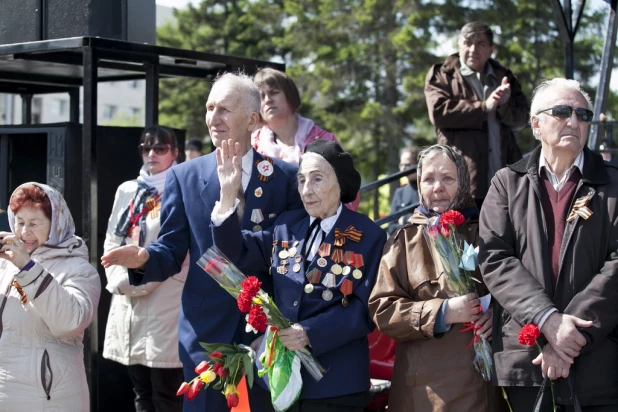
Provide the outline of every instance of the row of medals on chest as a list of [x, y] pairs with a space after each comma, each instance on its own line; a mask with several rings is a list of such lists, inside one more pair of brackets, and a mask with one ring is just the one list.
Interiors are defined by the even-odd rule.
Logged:
[[[322, 284], [328, 288], [322, 292], [322, 298], [326, 301], [330, 301], [333, 297], [333, 292], [329, 289], [336, 286], [335, 275], [349, 276], [351, 273], [354, 278], [358, 280], [362, 279], [363, 275], [361, 270], [363, 258], [361, 254], [356, 254], [351, 251], [344, 252], [342, 249], [335, 248], [331, 256], [331, 245], [327, 243], [322, 243], [318, 250], [319, 257], [316, 263], [321, 268], [328, 266], [328, 262], [327, 257], [333, 261], [329, 271], [323, 279]], [[280, 264], [277, 268], [277, 273], [285, 276], [288, 272], [287, 266], [292, 258], [295, 263], [291, 269], [297, 274], [301, 269], [302, 256], [298, 254], [298, 241], [295, 241], [292, 246], [288, 250], [289, 241], [281, 241], [282, 248], [277, 255], [280, 259]], [[308, 294], [313, 292], [315, 288], [314, 284], [318, 283], [322, 273], [318, 268], [314, 268], [305, 275], [309, 282], [304, 287], [304, 291]], [[347, 306], [348, 302], [347, 296], [352, 293], [353, 283], [350, 279], [345, 279], [340, 287], [340, 289], [344, 295], [342, 302], [343, 306]], [[273, 253], [278, 242], [276, 239], [273, 243]], [[340, 265], [339, 262], [345, 262], [345, 266]], [[355, 269], [351, 270], [353, 264]]]

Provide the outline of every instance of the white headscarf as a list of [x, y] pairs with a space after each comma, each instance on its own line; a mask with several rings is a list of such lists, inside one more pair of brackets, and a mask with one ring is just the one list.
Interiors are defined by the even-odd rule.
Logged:
[[[11, 197], [22, 187], [28, 185], [35, 185], [42, 189], [50, 200], [52, 211], [50, 231], [48, 239], [45, 245], [50, 246], [57, 246], [75, 235], [75, 225], [65, 200], [58, 191], [47, 185], [35, 182], [29, 182], [19, 186], [13, 193]], [[9, 224], [12, 232], [15, 232], [14, 223], [15, 215], [10, 206], [7, 211], [9, 220]]]

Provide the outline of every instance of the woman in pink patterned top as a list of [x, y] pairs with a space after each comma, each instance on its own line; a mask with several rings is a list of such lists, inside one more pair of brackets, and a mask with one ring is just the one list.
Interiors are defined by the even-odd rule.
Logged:
[[[320, 128], [311, 120], [298, 115], [297, 111], [301, 104], [299, 92], [295, 83], [286, 73], [270, 68], [265, 68], [258, 71], [254, 78], [254, 82], [260, 88], [261, 102], [261, 114], [266, 124], [252, 134], [252, 145], [256, 151], [267, 156], [280, 159], [293, 164], [298, 165], [301, 156], [307, 145], [316, 140], [321, 139], [337, 142], [341, 146], [334, 135]], [[345, 206], [356, 211], [361, 200], [359, 194], [354, 201]]]

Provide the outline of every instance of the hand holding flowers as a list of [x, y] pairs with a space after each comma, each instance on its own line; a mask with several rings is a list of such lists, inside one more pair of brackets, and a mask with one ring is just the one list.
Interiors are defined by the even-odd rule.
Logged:
[[213, 384], [213, 389], [224, 389], [223, 393], [227, 400], [228, 407], [231, 408], [237, 406], [239, 402], [239, 393], [237, 387], [243, 376], [247, 376], [247, 383], [250, 388], [253, 384], [253, 362], [256, 354], [249, 348], [243, 345], [227, 344], [218, 343], [212, 344], [199, 343], [205, 349], [210, 360], [201, 362], [195, 369], [197, 376], [189, 382], [183, 382], [177, 392], [177, 396], [184, 396], [189, 401], [195, 399], [201, 390], [206, 388], [218, 378], [218, 382]]
[[[491, 314], [484, 315], [476, 290], [475, 283], [481, 283], [472, 274], [478, 265], [477, 253], [478, 249], [459, 239], [456, 227], [466, 222], [464, 217], [459, 211], [449, 210], [436, 217], [431, 218], [424, 231], [425, 238], [429, 244], [434, 247], [429, 249], [435, 254], [435, 258], [440, 264], [446, 276], [450, 296], [446, 303], [445, 324], [463, 323], [465, 327], [460, 332], [473, 332], [473, 337], [468, 347], [474, 347], [474, 355], [473, 364], [476, 369], [487, 382], [491, 379], [493, 360], [491, 348], [487, 340], [491, 335]], [[482, 318], [484, 322], [478, 322]]]

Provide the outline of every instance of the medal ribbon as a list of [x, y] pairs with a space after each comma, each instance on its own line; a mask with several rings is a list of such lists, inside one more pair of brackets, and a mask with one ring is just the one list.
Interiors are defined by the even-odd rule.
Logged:
[[356, 269], [360, 269], [364, 264], [364, 259], [362, 254], [354, 254], [353, 258], [353, 262], [352, 264]]
[[322, 272], [316, 268], [313, 268], [313, 269], [305, 275], [310, 283], [315, 284], [319, 283], [319, 280], [321, 276]]
[[332, 259], [334, 263], [338, 263], [343, 262], [344, 254], [343, 250], [339, 249], [335, 249], [333, 252], [331, 259]]
[[330, 254], [331, 248], [331, 244], [327, 243], [322, 243], [319, 248], [318, 251], [318, 255], [321, 257], [329, 256]]
[[346, 265], [352, 265], [352, 264], [354, 260], [354, 256], [355, 256], [354, 252], [350, 251], [346, 251], [344, 254], [344, 260], [343, 260]]
[[261, 210], [262, 209], [253, 209], [251, 215], [251, 222], [258, 224], [262, 222], [264, 220], [263, 213]]
[[347, 296], [351, 294], [353, 290], [353, 283], [351, 280], [347, 279], [345, 279], [340, 287], [340, 291], [342, 292], [344, 296]]
[[334, 245], [340, 247], [345, 244], [347, 238], [357, 243], [361, 240], [362, 232], [354, 228], [351, 224], [343, 233], [337, 227], [335, 230], [335, 238]]

